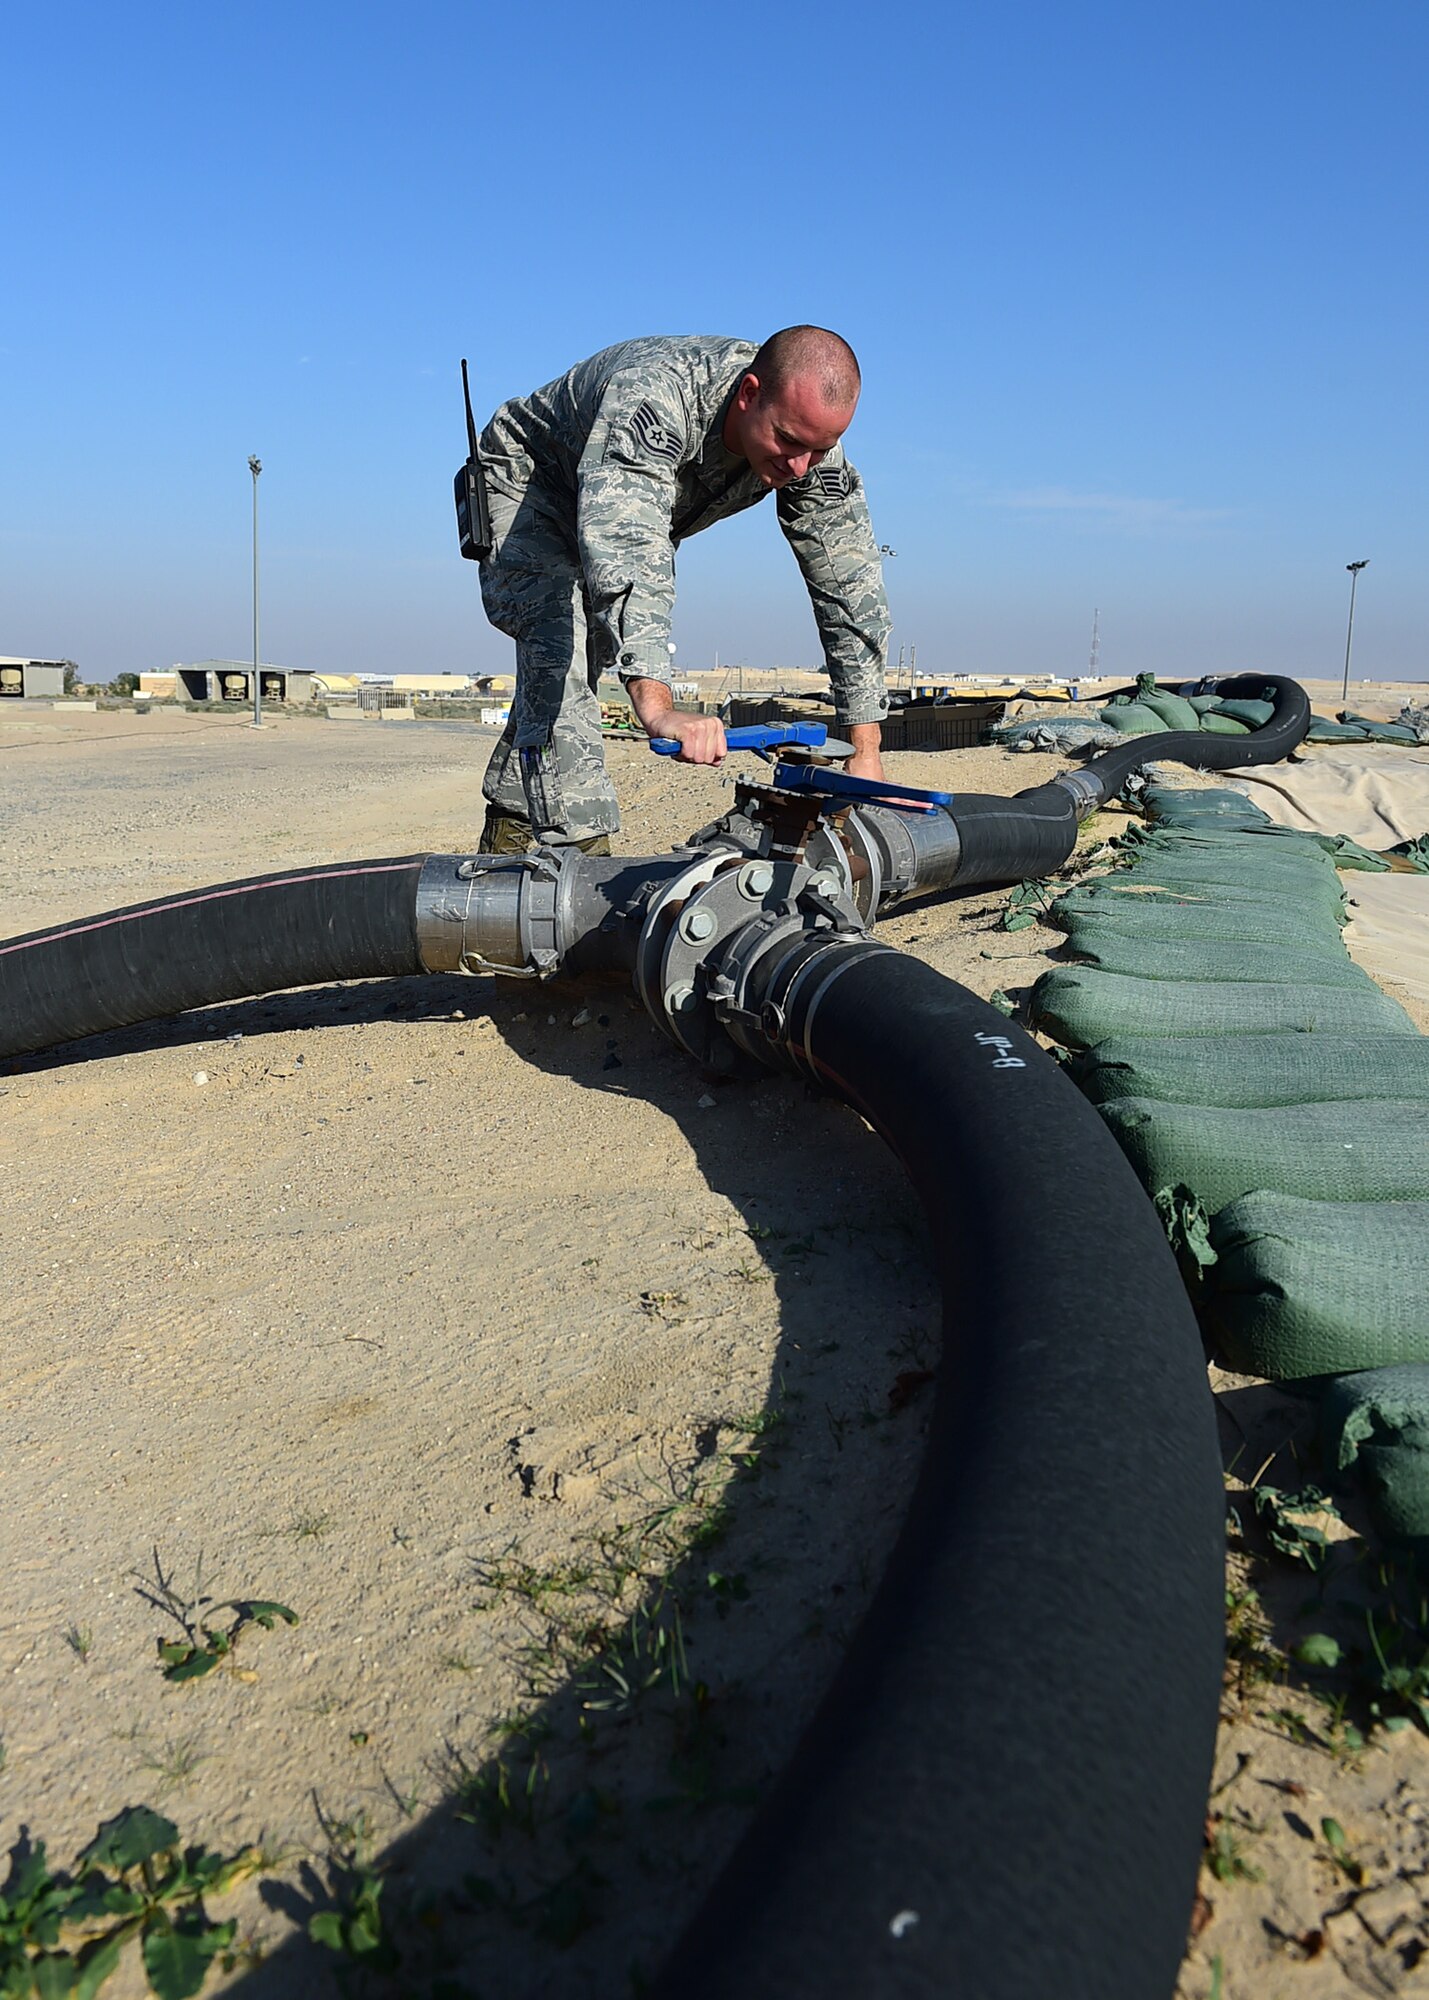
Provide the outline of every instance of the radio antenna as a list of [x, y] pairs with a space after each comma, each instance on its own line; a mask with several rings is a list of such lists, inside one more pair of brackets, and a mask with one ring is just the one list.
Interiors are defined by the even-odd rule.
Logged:
[[467, 360], [463, 357], [461, 364], [465, 409], [469, 446], [469, 453], [472, 458], [476, 457], [478, 444], [476, 428], [473, 415], [469, 389], [468, 370]]

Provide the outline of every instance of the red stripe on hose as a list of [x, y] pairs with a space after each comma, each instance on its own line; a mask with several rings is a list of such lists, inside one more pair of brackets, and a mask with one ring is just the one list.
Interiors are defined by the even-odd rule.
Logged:
[[277, 877], [224, 888], [212, 889], [189, 897], [172, 900], [113, 914], [38, 937], [0, 946], [0, 956], [89, 933], [123, 922], [137, 920], [160, 911], [176, 910], [230, 897], [321, 880], [333, 880], [420, 868], [423, 863], [419, 860], [373, 866], [318, 871], [305, 875]]

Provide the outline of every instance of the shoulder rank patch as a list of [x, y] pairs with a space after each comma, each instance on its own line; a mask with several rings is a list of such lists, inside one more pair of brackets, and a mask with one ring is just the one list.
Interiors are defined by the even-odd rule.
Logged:
[[681, 440], [650, 401], [645, 400], [636, 408], [631, 421], [635, 439], [642, 448], [654, 456], [676, 462], [680, 456]]
[[846, 465], [822, 465], [814, 469], [814, 476], [824, 495], [832, 500], [846, 498], [851, 490], [852, 481]]

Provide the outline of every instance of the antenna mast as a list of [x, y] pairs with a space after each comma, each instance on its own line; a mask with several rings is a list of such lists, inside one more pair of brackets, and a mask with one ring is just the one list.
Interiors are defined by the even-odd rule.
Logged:
[[1094, 679], [1098, 677], [1099, 648], [1099, 610], [1094, 607], [1093, 623], [1088, 670], [1088, 677]]

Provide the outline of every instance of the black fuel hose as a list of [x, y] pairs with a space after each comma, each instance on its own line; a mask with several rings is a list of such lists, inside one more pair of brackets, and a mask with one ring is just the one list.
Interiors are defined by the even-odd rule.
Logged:
[[[1224, 698], [1272, 700], [1273, 711], [1269, 721], [1242, 737], [1188, 731], [1172, 731], [1131, 737], [1088, 762], [1082, 769], [1101, 784], [1103, 798], [1114, 798], [1132, 772], [1149, 761], [1179, 762], [1198, 769], [1217, 770], [1281, 761], [1303, 741], [1312, 720], [1309, 699], [1300, 683], [1285, 677], [1259, 673], [1187, 682], [1169, 691], [1186, 695], [1212, 692]], [[1134, 697], [1134, 687], [1116, 691]]]
[[[1215, 684], [1216, 693], [1274, 701], [1270, 721], [1246, 735], [1236, 737], [1180, 731], [1133, 736], [1074, 772], [1009, 797], [960, 793], [940, 812], [918, 822], [876, 805], [863, 812], [883, 857], [884, 900], [1039, 878], [1058, 869], [1073, 851], [1079, 823], [1093, 807], [1119, 794], [1131, 774], [1153, 759], [1213, 770], [1281, 760], [1301, 742], [1310, 724], [1310, 702], [1298, 683], [1282, 677], [1245, 674]], [[1191, 691], [1208, 691], [1210, 683], [1189, 683]]]
[[1158, 2000], [1172, 1993], [1186, 1940], [1217, 1724], [1223, 1652], [1223, 1493], [1213, 1416], [1196, 1323], [1152, 1207], [1096, 1112], [1022, 1031], [922, 962], [864, 940], [820, 950], [803, 986], [787, 980], [789, 1040], [807, 1068], [875, 1125], [900, 1157], [926, 1209], [943, 1285], [945, 1343], [924, 1468], [894, 1554], [867, 1615], [794, 1759], [655, 1984], [656, 2000], [889, 2000], [947, 1994], [974, 2000]]
[[300, 985], [422, 972], [416, 937], [416, 884], [426, 857], [420, 855], [291, 871], [215, 886], [59, 925], [0, 944], [1, 1057], [22, 1054], [75, 1038], [228, 1000]]

